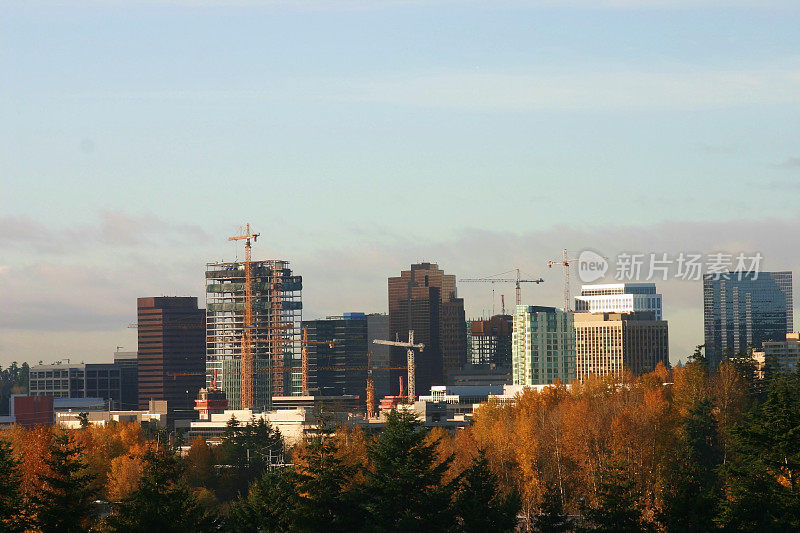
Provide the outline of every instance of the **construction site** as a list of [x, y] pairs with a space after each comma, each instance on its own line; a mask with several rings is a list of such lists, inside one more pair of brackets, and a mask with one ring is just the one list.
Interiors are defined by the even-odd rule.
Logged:
[[258, 408], [270, 409], [273, 396], [298, 395], [302, 393], [302, 373], [299, 367], [301, 356], [302, 277], [293, 274], [288, 261], [275, 259], [253, 261], [251, 257], [251, 243], [257, 240], [259, 234], [252, 234], [248, 224], [240, 234], [228, 239], [245, 241], [245, 261], [206, 263], [206, 387], [221, 386], [227, 396], [230, 407], [240, 409]]

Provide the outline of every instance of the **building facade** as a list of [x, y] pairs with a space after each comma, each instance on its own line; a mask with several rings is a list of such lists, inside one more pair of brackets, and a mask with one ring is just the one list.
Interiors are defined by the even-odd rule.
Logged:
[[52, 364], [50, 365], [37, 365], [30, 368], [29, 381], [29, 395], [34, 396], [50, 396], [54, 398], [101, 398], [116, 405], [120, 403], [122, 396], [122, 368], [116, 364]]
[[[389, 346], [376, 344], [373, 341], [377, 339], [390, 339], [389, 318], [388, 314], [382, 314], [375, 313], [367, 315], [367, 350], [372, 353], [372, 363], [375, 368], [379, 367], [384, 368], [389, 367], [391, 362], [391, 349]], [[393, 384], [390, 381], [390, 375], [388, 371], [377, 371], [373, 373], [373, 378], [376, 398], [380, 398], [392, 394], [392, 388]]]
[[197, 297], [145, 297], [137, 299], [138, 323], [138, 402], [140, 410], [148, 410], [151, 400], [167, 401], [170, 418], [175, 414], [193, 416], [194, 401], [200, 388], [205, 384], [205, 310], [198, 308]]
[[511, 315], [496, 315], [487, 320], [474, 320], [468, 321], [466, 326], [467, 336], [467, 362], [473, 365], [485, 365], [510, 366], [512, 356], [511, 343], [513, 319]]
[[120, 410], [135, 410], [139, 408], [138, 399], [138, 356], [137, 352], [125, 352], [115, 351], [113, 362], [121, 368], [121, 387]]
[[750, 346], [758, 349], [767, 341], [784, 341], [787, 333], [793, 332], [792, 274], [788, 271], [782, 272], [733, 272], [718, 276], [705, 275], [703, 280], [705, 353], [711, 366], [716, 366], [726, 355], [735, 356], [746, 354]]
[[513, 385], [544, 385], [553, 383], [557, 380], [569, 384], [576, 376], [575, 365], [575, 333], [573, 325], [573, 314], [551, 307], [521, 305], [516, 307], [513, 319], [512, 346], [512, 367]]
[[784, 372], [795, 372], [798, 368], [800, 361], [800, 333], [792, 332], [794, 333], [787, 333], [783, 341], [765, 341], [761, 350], [757, 350], [753, 352], [753, 357], [759, 364], [760, 370], [765, 373]]
[[[432, 385], [445, 385], [447, 373], [459, 370], [466, 361], [466, 337], [464, 307], [463, 299], [457, 298], [455, 276], [446, 274], [433, 263], [412, 264], [409, 270], [402, 271], [400, 276], [388, 278], [389, 313], [389, 335], [392, 340], [397, 338], [407, 342], [409, 330], [414, 330], [414, 341], [425, 345], [424, 351], [416, 356], [416, 390], [428, 391]], [[406, 365], [406, 349], [394, 347], [391, 351], [392, 366]], [[404, 371], [391, 371], [389, 383], [396, 383]]]
[[[333, 316], [319, 320], [303, 321], [303, 327], [306, 331], [309, 344], [307, 348], [309, 364], [309, 392], [316, 395], [325, 396], [351, 395], [365, 398], [367, 373], [367, 354], [370, 348], [368, 344], [368, 321], [365, 313], [346, 313], [341, 316]], [[333, 345], [327, 344], [333, 340]]]
[[575, 297], [575, 312], [606, 313], [628, 313], [644, 311], [653, 312], [656, 320], [662, 320], [662, 295], [656, 292], [656, 287], [654, 283], [621, 283], [613, 284], [582, 285], [581, 294]]
[[[301, 385], [300, 358], [300, 326], [302, 318], [302, 277], [293, 274], [288, 261], [279, 260], [251, 261], [252, 279], [252, 308], [251, 351], [254, 362], [258, 360], [267, 361], [266, 381], [260, 375], [257, 384], [254, 378], [253, 395], [270, 398], [274, 395], [300, 394]], [[206, 388], [210, 387], [215, 375], [219, 383], [233, 383], [224, 374], [224, 360], [241, 357], [245, 304], [245, 268], [242, 262], [225, 262], [206, 264], [206, 304], [207, 310], [206, 333]], [[265, 386], [267, 390], [257, 391], [257, 386]]]
[[622, 375], [626, 370], [638, 375], [654, 370], [660, 361], [669, 367], [668, 338], [668, 327], [666, 321], [656, 320], [653, 312], [640, 312], [636, 313], [574, 313], [576, 378], [582, 380], [591, 375]]

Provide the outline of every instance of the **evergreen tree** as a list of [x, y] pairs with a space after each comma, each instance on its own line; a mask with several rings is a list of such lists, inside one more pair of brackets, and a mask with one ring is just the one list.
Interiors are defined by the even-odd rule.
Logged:
[[300, 504], [293, 475], [290, 470], [267, 470], [261, 478], [251, 485], [248, 495], [234, 503], [227, 518], [224, 529], [236, 533], [249, 533], [255, 531], [266, 533], [296, 531], [296, 523]]
[[542, 497], [542, 502], [539, 515], [534, 520], [534, 528], [543, 533], [557, 533], [571, 531], [573, 530], [572, 520], [564, 512], [561, 494], [555, 487], [547, 486]]
[[178, 458], [173, 453], [162, 450], [146, 452], [142, 478], [137, 487], [128, 498], [122, 501], [113, 514], [106, 519], [109, 531], [132, 533], [173, 532], [196, 532], [211, 531], [215, 529], [214, 520], [199, 503], [190, 489], [181, 479], [183, 466]]
[[298, 529], [302, 531], [315, 531], [346, 532], [358, 530], [363, 524], [363, 513], [358, 501], [358, 496], [351, 482], [358, 469], [344, 464], [336, 455], [337, 448], [328, 431], [324, 431], [313, 437], [303, 450], [296, 461], [294, 480], [300, 495], [299, 502]]
[[704, 398], [691, 408], [682, 425], [679, 447], [672, 462], [665, 467], [667, 485], [665, 489], [664, 504], [658, 518], [668, 531], [703, 532], [714, 528], [720, 486], [718, 470], [722, 462], [722, 453], [717, 424], [713, 414], [713, 404], [710, 398]]
[[733, 448], [732, 459], [725, 467], [727, 497], [722, 500], [719, 522], [724, 528], [746, 531], [779, 531], [800, 530], [800, 377], [796, 374], [791, 376], [778, 376], [770, 384], [766, 401], [752, 412], [733, 432]]
[[624, 461], [612, 459], [605, 464], [600, 472], [597, 482], [598, 488], [598, 499], [597, 506], [589, 509], [588, 516], [590, 522], [594, 524], [596, 531], [622, 533], [646, 531], [641, 522], [641, 515], [634, 493], [634, 483], [627, 471], [628, 464]]
[[49, 473], [38, 475], [40, 486], [33, 499], [36, 516], [35, 521], [36, 525], [43, 533], [58, 532], [75, 532], [86, 531], [90, 525], [93, 510], [92, 505], [94, 498], [94, 477], [86, 469], [86, 464], [83, 459], [83, 447], [76, 443], [70, 434], [60, 431], [53, 436], [49, 449], [49, 456], [45, 461]]
[[472, 465], [463, 473], [453, 506], [457, 521], [456, 531], [471, 533], [513, 531], [517, 524], [517, 514], [520, 508], [520, 500], [516, 493], [506, 496], [499, 495], [497, 476], [491, 472], [483, 451], [474, 460]]
[[451, 499], [454, 491], [451, 483], [443, 484], [442, 479], [451, 461], [452, 456], [437, 464], [436, 442], [427, 442], [427, 431], [411, 412], [393, 411], [388, 414], [385, 429], [376, 441], [369, 446], [368, 454], [372, 468], [367, 473], [367, 486], [364, 506], [368, 516], [367, 529], [375, 531], [416, 531], [447, 530], [455, 524], [451, 506]]
[[271, 464], [282, 462], [284, 447], [283, 439], [279, 431], [272, 428], [263, 418], [254, 419], [242, 426], [233, 416], [228, 423], [222, 437], [222, 447], [225, 462], [232, 467], [227, 470], [224, 482], [228, 487], [229, 496], [245, 492], [251, 482], [260, 477]]
[[20, 490], [21, 475], [18, 469], [18, 463], [9, 444], [3, 440], [0, 440], [0, 533], [8, 533], [25, 530], [26, 521], [23, 512], [23, 502]]

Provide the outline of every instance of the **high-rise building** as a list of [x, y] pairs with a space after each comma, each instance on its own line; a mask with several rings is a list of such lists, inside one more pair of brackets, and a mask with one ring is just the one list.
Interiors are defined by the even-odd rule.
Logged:
[[[354, 395], [364, 399], [366, 392], [368, 342], [368, 322], [365, 313], [345, 313], [341, 316], [333, 316], [320, 320], [303, 321], [303, 328], [307, 330], [309, 367], [309, 390], [317, 395], [324, 396]], [[333, 346], [326, 343], [333, 341]]]
[[[301, 393], [300, 352], [300, 326], [302, 318], [302, 277], [293, 274], [287, 261], [277, 260], [251, 261], [252, 279], [252, 306], [251, 351], [254, 371], [258, 360], [267, 361], [266, 370], [253, 378], [253, 397], [267, 398], [270, 407], [272, 397]], [[231, 383], [232, 376], [225, 376], [224, 360], [241, 357], [245, 304], [245, 270], [243, 262], [207, 263], [206, 274], [206, 305], [207, 309], [206, 338], [206, 388], [210, 387], [216, 373], [217, 382], [222, 384]], [[259, 391], [259, 387], [267, 389]]]
[[487, 365], [492, 364], [500, 366], [509, 366], [511, 362], [512, 315], [496, 315], [487, 320], [472, 320], [467, 322], [467, 362], [473, 365]]
[[121, 386], [120, 409], [125, 410], [134, 410], [138, 409], [138, 356], [137, 352], [125, 352], [115, 351], [113, 362], [120, 367], [121, 373]]
[[630, 313], [574, 313], [576, 378], [582, 380], [591, 375], [621, 375], [626, 369], [636, 375], [652, 371], [660, 361], [669, 366], [668, 345], [668, 327], [666, 321], [656, 320], [653, 311]]
[[[375, 368], [381, 367], [384, 368], [389, 367], [391, 362], [391, 350], [389, 346], [376, 344], [373, 341], [377, 339], [390, 339], [389, 318], [388, 314], [380, 314], [374, 313], [366, 315], [367, 323], [367, 350], [372, 353], [372, 363]], [[373, 378], [376, 398], [381, 398], [385, 396], [393, 394], [393, 385], [390, 381], [390, 374], [386, 371], [377, 371], [373, 373]]]
[[151, 400], [166, 401], [170, 418], [177, 416], [194, 416], [194, 401], [200, 388], [204, 386], [205, 360], [205, 310], [198, 308], [197, 297], [145, 297], [137, 299], [138, 315], [138, 369], [139, 409], [147, 410]]
[[733, 272], [718, 276], [705, 275], [703, 280], [704, 310], [705, 354], [712, 366], [717, 366], [727, 353], [731, 356], [747, 353], [748, 347], [760, 348], [765, 341], [782, 341], [793, 329], [792, 273], [788, 271], [778, 272]]
[[[414, 341], [424, 343], [425, 349], [416, 356], [416, 390], [427, 391], [433, 385], [444, 385], [449, 372], [457, 371], [466, 361], [466, 337], [463, 299], [457, 298], [455, 276], [446, 274], [433, 263], [412, 264], [409, 270], [402, 271], [400, 277], [390, 277], [388, 282], [390, 338], [407, 342], [409, 329], [414, 331]], [[391, 351], [392, 366], [406, 365], [406, 349], [394, 347]], [[390, 374], [390, 383], [397, 383], [399, 377], [405, 373], [393, 370]]]
[[582, 285], [581, 294], [575, 297], [575, 312], [606, 313], [628, 313], [644, 311], [653, 312], [656, 320], [662, 320], [662, 295], [656, 292], [656, 287], [654, 283], [621, 283], [613, 284]]
[[569, 383], [576, 378], [575, 359], [575, 333], [572, 313], [551, 307], [518, 305], [513, 318], [512, 351], [512, 365], [513, 385], [544, 385], [553, 383], [558, 380], [564, 383]]
[[47, 365], [36, 365], [30, 368], [29, 375], [29, 395], [34, 396], [50, 396], [54, 398], [101, 398], [111, 402], [110, 408], [118, 406], [122, 397], [121, 378], [122, 368], [116, 364], [63, 364], [59, 363]]

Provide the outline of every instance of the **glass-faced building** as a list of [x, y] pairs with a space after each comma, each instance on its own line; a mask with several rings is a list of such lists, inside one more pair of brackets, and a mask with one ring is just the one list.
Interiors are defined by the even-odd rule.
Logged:
[[765, 341], [783, 341], [793, 329], [792, 290], [792, 275], [790, 271], [778, 272], [732, 272], [718, 276], [706, 275], [703, 282], [704, 298], [704, 317], [705, 353], [711, 365], [717, 365], [726, 354], [735, 355], [747, 352], [748, 347], [760, 348]]
[[613, 284], [582, 285], [581, 294], [575, 298], [575, 312], [606, 313], [616, 313], [653, 312], [656, 320], [662, 320], [662, 295], [657, 293], [655, 283], [621, 283]]
[[568, 384], [576, 377], [575, 364], [575, 334], [572, 314], [552, 307], [518, 305], [514, 312], [512, 337], [512, 366], [513, 384], [518, 385], [537, 385], [552, 384], [556, 379]]

